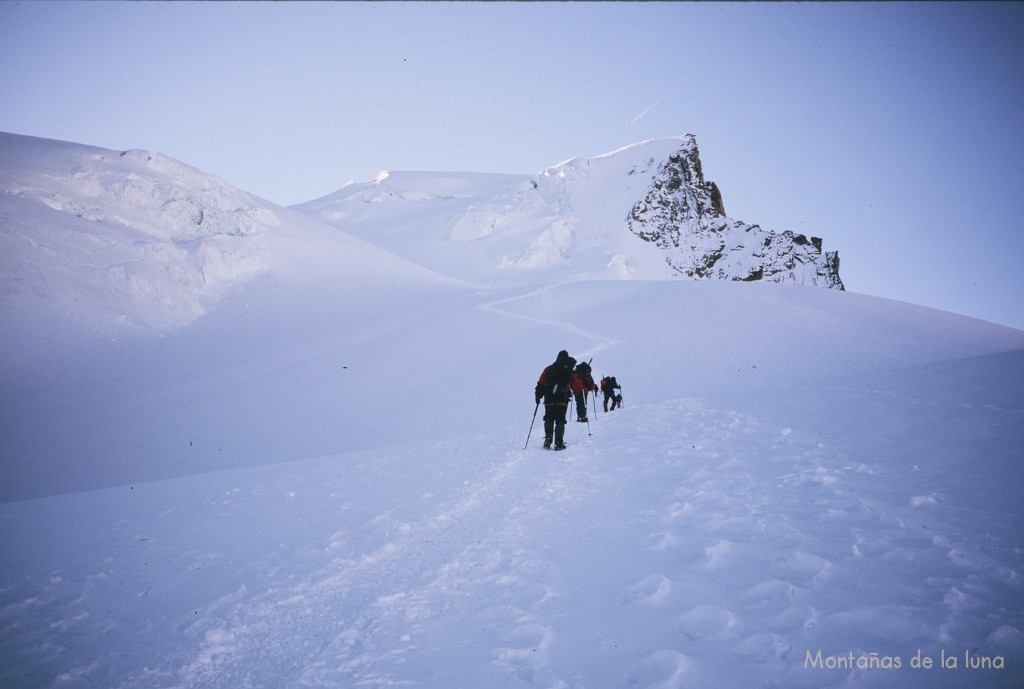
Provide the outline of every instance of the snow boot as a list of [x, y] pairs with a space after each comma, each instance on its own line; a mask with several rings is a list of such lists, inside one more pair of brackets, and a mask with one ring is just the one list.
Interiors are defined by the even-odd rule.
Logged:
[[560, 441], [555, 444], [554, 449], [554, 450], [558, 451], [566, 449], [566, 444]]
[[546, 435], [544, 440], [543, 447], [546, 449], [550, 449], [552, 445], [552, 436], [550, 435]]
[[577, 422], [584, 423], [588, 423], [589, 421], [587, 417], [585, 416], [581, 416], [577, 418]]

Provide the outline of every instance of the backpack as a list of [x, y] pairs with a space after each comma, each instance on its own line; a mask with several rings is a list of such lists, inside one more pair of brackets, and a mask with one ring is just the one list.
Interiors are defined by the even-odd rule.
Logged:
[[575, 372], [583, 381], [587, 390], [595, 387], [590, 364], [587, 362], [581, 362], [575, 367]]
[[570, 395], [570, 387], [571, 377], [575, 360], [570, 358], [566, 364], [562, 365], [557, 363], [551, 365], [548, 369], [548, 375], [543, 387], [543, 394], [546, 400], [555, 400], [568, 398]]

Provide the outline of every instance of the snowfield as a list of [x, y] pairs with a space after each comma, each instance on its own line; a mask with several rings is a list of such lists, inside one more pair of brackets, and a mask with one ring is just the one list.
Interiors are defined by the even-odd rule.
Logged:
[[[8, 283], [2, 295], [0, 434], [5, 481], [0, 509], [0, 687], [237, 688], [374, 687], [604, 689], [694, 687], [1017, 687], [1024, 676], [1024, 551], [1020, 496], [1024, 481], [1024, 332], [917, 306], [845, 292], [788, 285], [706, 281], [597, 279], [577, 252], [487, 283], [478, 262], [457, 273], [451, 251], [491, 251], [473, 240], [445, 238], [441, 212], [423, 222], [432, 234], [415, 239], [411, 211], [367, 200], [360, 239], [289, 209], [258, 203], [283, 224], [259, 230], [262, 269], [231, 281], [173, 328], [140, 327], [151, 301], [134, 301], [132, 323], [98, 333], [59, 316], [53, 284], [40, 277]], [[539, 413], [528, 446], [535, 380], [561, 348], [622, 383], [625, 408], [568, 425], [566, 452], [542, 450]], [[407, 174], [404, 204], [473, 204], [475, 185], [416, 183]], [[9, 192], [2, 228], [25, 228], [40, 206]], [[387, 244], [419, 241], [420, 266], [373, 245], [374, 221]], [[78, 285], [94, 313], [115, 313], [99, 279]], [[124, 248], [93, 248], [90, 260], [102, 266]]]

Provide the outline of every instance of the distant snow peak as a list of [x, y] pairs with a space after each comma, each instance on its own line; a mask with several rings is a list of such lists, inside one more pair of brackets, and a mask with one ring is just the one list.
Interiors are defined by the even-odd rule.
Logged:
[[680, 276], [693, 279], [760, 280], [842, 289], [837, 252], [823, 253], [821, 239], [787, 232], [777, 233], [727, 217], [721, 190], [714, 181], [705, 180], [695, 136], [690, 135], [643, 142], [590, 158], [573, 158], [541, 171], [511, 196], [472, 208], [454, 221], [458, 236], [479, 238], [497, 236], [502, 228], [518, 228], [530, 234], [528, 245], [504, 256], [500, 267], [535, 269], [560, 265], [586, 269], [611, 277], [629, 279]]
[[719, 185], [704, 178], [695, 136], [689, 135], [641, 142], [593, 157], [573, 157], [529, 176], [488, 173], [424, 172], [385, 172], [371, 182], [349, 185], [329, 195], [293, 208], [447, 276], [487, 285], [587, 279], [664, 279], [668, 278], [758, 280], [840, 288], [837, 254], [821, 252], [821, 240], [787, 232], [777, 234], [728, 217]]
[[838, 252], [822, 253], [822, 240], [786, 231], [779, 234], [727, 217], [721, 192], [715, 183], [704, 179], [695, 138], [689, 135], [681, 139], [679, 149], [660, 163], [651, 158], [642, 169], [635, 166], [626, 174], [649, 173], [655, 170], [645, 194], [629, 211], [626, 221], [629, 232], [667, 252], [664, 261], [676, 273], [690, 278], [752, 281], [760, 280], [844, 289], [839, 273]]

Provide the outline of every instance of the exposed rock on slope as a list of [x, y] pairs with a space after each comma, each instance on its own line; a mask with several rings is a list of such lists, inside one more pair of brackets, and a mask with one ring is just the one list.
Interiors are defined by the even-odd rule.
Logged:
[[[676, 272], [687, 277], [741, 280], [766, 280], [844, 289], [839, 273], [838, 252], [822, 252], [822, 239], [789, 232], [773, 233], [760, 227], [726, 217], [721, 193], [715, 183], [704, 180], [696, 142], [691, 135], [680, 140], [680, 149], [663, 162], [649, 160], [642, 171], [652, 178], [647, 192], [630, 210], [626, 220], [630, 233], [666, 251], [665, 261]], [[635, 168], [627, 174], [637, 174]]]

